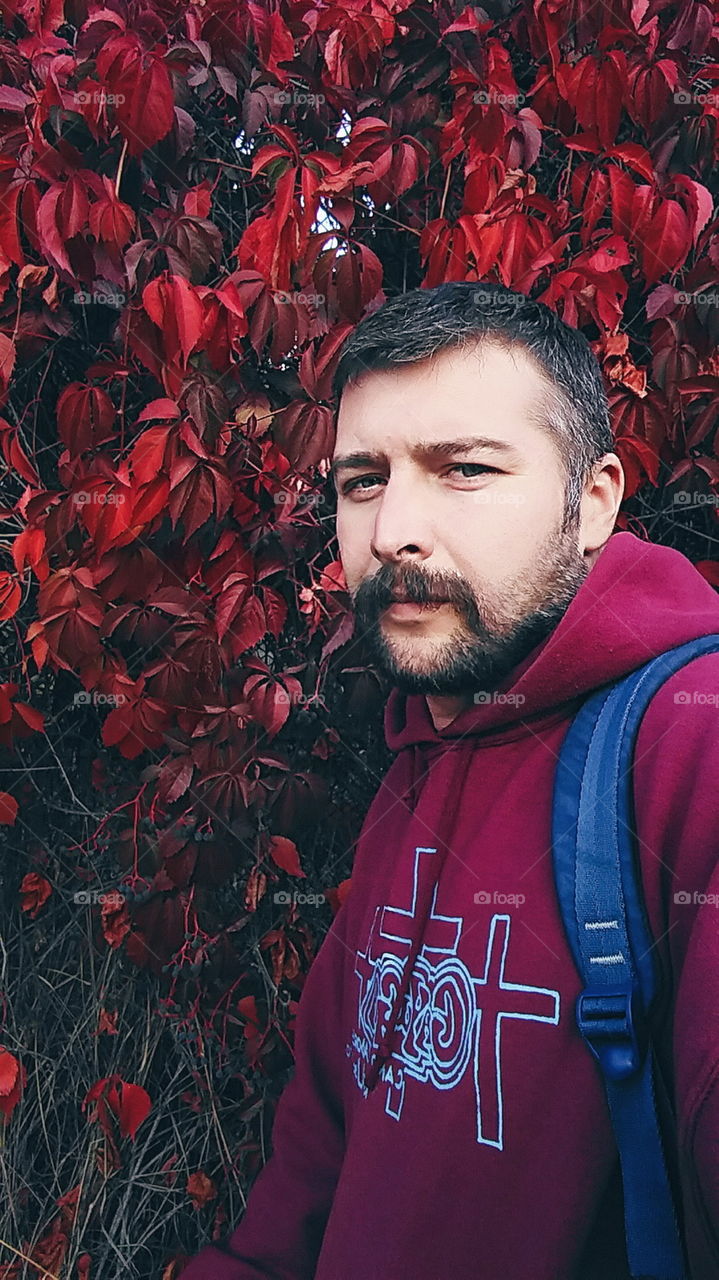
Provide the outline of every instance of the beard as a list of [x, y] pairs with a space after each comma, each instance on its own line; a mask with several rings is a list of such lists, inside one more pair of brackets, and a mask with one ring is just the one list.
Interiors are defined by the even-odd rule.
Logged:
[[[502, 683], [557, 626], [590, 570], [576, 545], [576, 524], [553, 531], [541, 545], [532, 564], [522, 574], [502, 585], [502, 593], [476, 592], [461, 576], [429, 574], [414, 562], [401, 566], [386, 564], [358, 588], [354, 596], [355, 634], [364, 636], [370, 660], [403, 694], [460, 695], [474, 691], [495, 692]], [[396, 591], [418, 604], [448, 601], [459, 618], [451, 632], [441, 637], [415, 634], [401, 638], [387, 638], [380, 616]]]

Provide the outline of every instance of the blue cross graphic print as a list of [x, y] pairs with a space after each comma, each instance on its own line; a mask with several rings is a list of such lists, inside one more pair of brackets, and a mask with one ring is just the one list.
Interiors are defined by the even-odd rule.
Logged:
[[[397, 1027], [398, 1044], [379, 1076], [387, 1084], [386, 1113], [400, 1119], [408, 1076], [443, 1090], [454, 1088], [469, 1068], [473, 1071], [477, 1122], [477, 1142], [504, 1149], [504, 1108], [501, 1055], [503, 1019], [507, 1018], [558, 1024], [560, 999], [559, 991], [507, 981], [504, 976], [511, 922], [509, 914], [494, 914], [490, 919], [483, 976], [475, 978], [457, 954], [464, 918], [445, 916], [435, 912], [438, 887], [436, 883], [421, 948], [417, 956]], [[364, 1072], [385, 1026], [411, 948], [411, 922], [415, 917], [419, 878], [432, 870], [428, 856], [438, 852], [433, 848], [415, 848], [411, 904], [408, 909], [388, 905], [377, 907], [365, 950], [356, 952], [355, 972], [359, 980], [357, 1025], [346, 1048], [357, 1086], [366, 1095]], [[496, 1013], [482, 1007], [495, 992], [504, 994]]]

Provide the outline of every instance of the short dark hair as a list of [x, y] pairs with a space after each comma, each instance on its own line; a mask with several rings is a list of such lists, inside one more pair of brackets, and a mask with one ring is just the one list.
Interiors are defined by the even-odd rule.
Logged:
[[521, 347], [534, 361], [547, 384], [547, 393], [534, 421], [551, 435], [559, 452], [565, 471], [565, 526], [578, 518], [582, 492], [596, 462], [615, 447], [601, 368], [585, 336], [562, 320], [549, 306], [493, 282], [447, 282], [430, 289], [418, 288], [394, 297], [360, 321], [344, 343], [332, 381], [332, 396], [339, 402], [343, 389], [368, 373], [429, 360], [448, 348], [466, 349], [488, 340], [508, 350]]

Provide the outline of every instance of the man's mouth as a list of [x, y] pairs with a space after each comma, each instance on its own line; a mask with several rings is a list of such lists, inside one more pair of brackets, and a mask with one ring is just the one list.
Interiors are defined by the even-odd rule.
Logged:
[[407, 597], [392, 597], [386, 608], [390, 610], [403, 606], [409, 610], [416, 610], [420, 611], [431, 610], [438, 610], [446, 601], [434, 601], [423, 603], [414, 601]]

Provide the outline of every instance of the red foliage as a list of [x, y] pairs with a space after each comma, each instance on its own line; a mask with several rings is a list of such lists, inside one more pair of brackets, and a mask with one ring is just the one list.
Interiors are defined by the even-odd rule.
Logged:
[[27, 1074], [24, 1067], [13, 1054], [3, 1047], [0, 1047], [0, 1110], [5, 1120], [9, 1118], [20, 1099], [27, 1080]]
[[198, 1171], [187, 1177], [186, 1190], [191, 1199], [195, 1209], [203, 1208], [217, 1197], [217, 1190], [213, 1180], [202, 1171]]
[[20, 886], [21, 902], [22, 910], [26, 912], [34, 919], [44, 904], [49, 898], [52, 892], [52, 887], [47, 879], [35, 872], [29, 872], [24, 876]]
[[89, 1117], [99, 1124], [106, 1141], [106, 1152], [98, 1154], [100, 1164], [103, 1170], [108, 1172], [119, 1167], [120, 1161], [116, 1140], [118, 1127], [120, 1136], [134, 1139], [138, 1128], [147, 1117], [152, 1105], [150, 1097], [143, 1087], [123, 1081], [117, 1074], [100, 1079], [89, 1089], [82, 1103], [82, 1112], [89, 1110]]
[[[34, 868], [16, 878], [27, 927], [45, 928], [69, 881], [89, 884], [104, 850], [115, 857], [123, 893], [93, 899], [94, 941], [154, 973], [212, 988], [212, 1010], [238, 1031], [248, 1066], [263, 1070], [268, 1051], [286, 1043], [278, 1010], [256, 1006], [257, 985], [232, 944], [250, 916], [264, 931], [258, 948], [273, 978], [298, 992], [318, 941], [292, 908], [270, 911], [275, 883], [313, 876], [306, 835], [324, 806], [341, 737], [320, 695], [353, 632], [348, 594], [329, 517], [320, 511], [335, 428], [331, 381], [342, 343], [360, 319], [400, 288], [489, 279], [545, 302], [588, 335], [604, 371], [627, 487], [620, 524], [656, 540], [682, 541], [706, 579], [719, 587], [717, 537], [719, 340], [719, 220], [715, 214], [719, 105], [719, 45], [712, 6], [700, 0], [537, 0], [472, 6], [458, 0], [207, 2], [174, 12], [150, 0], [141, 9], [4, 0], [0, 115], [0, 449], [6, 469], [0, 612], [14, 657], [0, 692], [0, 748], [68, 747], [88, 776], [60, 779], [106, 807], [92, 830], [53, 871], [53, 885]], [[150, 1105], [143, 1090], [110, 1075], [88, 1091], [113, 1164], [117, 1132], [133, 1135]], [[22, 826], [27, 792], [0, 793], [0, 824]], [[223, 918], [217, 890], [238, 878], [241, 920]], [[351, 887], [347, 877], [325, 891], [335, 913]], [[115, 1034], [114, 1016], [102, 1011], [97, 1032]], [[77, 691], [70, 708], [52, 701], [72, 684]]]

